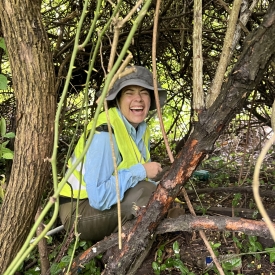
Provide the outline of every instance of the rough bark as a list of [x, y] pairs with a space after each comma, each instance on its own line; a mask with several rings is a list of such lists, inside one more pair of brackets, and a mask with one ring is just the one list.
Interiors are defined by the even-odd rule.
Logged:
[[223, 86], [220, 95], [209, 109], [201, 113], [199, 117], [199, 122], [195, 125], [194, 130], [190, 137], [181, 151], [177, 156], [170, 170], [159, 184], [157, 189], [151, 198], [145, 210], [141, 212], [128, 235], [123, 238], [123, 248], [114, 255], [107, 264], [104, 274], [125, 274], [136, 257], [147, 245], [151, 236], [155, 231], [177, 194], [181, 185], [187, 181], [194, 170], [208, 152], [212, 151], [215, 142], [222, 131], [226, 127], [238, 110], [242, 107], [244, 100], [260, 81], [275, 53], [274, 41], [275, 35], [275, 2], [273, 2], [260, 27], [246, 39], [244, 50], [227, 81]]
[[[199, 205], [201, 206], [203, 210], [198, 210], [197, 209], [196, 214], [201, 215], [205, 214], [206, 215], [219, 215], [232, 216], [232, 211], [234, 215], [234, 216], [239, 217], [250, 219], [261, 219], [263, 218], [261, 214], [257, 211], [254, 210], [256, 209], [239, 208], [225, 207], [216, 206], [210, 207], [207, 205]], [[266, 211], [269, 217], [274, 221], [275, 217], [275, 210], [273, 209], [266, 209]], [[194, 207], [195, 209], [195, 205], [193, 205]]]
[[186, 231], [195, 231], [202, 230], [219, 231], [242, 232], [247, 235], [256, 236], [260, 236], [264, 238], [272, 238], [267, 226], [264, 221], [251, 220], [240, 218], [229, 217], [205, 216], [200, 216], [184, 215], [179, 217], [178, 217], [176, 222], [174, 222], [174, 219], [166, 219], [157, 229], [157, 234], [162, 234], [167, 232]]
[[15, 152], [10, 180], [7, 189], [0, 213], [0, 273], [3, 273], [22, 245], [33, 223], [50, 170], [50, 164], [47, 160], [51, 155], [55, 109], [54, 80], [54, 71], [48, 38], [43, 26], [40, 14], [41, 1], [31, 0], [0, 0], [0, 15], [3, 32], [9, 55], [9, 59], [12, 71], [13, 88], [15, 93], [17, 103], [16, 120], [16, 134], [14, 150]]

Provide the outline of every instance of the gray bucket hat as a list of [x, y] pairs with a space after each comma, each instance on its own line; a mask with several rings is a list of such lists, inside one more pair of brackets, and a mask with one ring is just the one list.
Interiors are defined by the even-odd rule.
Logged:
[[[150, 110], [152, 110], [156, 109], [156, 103], [154, 94], [153, 75], [147, 68], [140, 66], [132, 66], [136, 69], [131, 73], [124, 76], [117, 80], [116, 81], [106, 97], [106, 100], [109, 101], [114, 100], [119, 92], [125, 87], [131, 85], [135, 85], [140, 86], [149, 90], [150, 91], [151, 99], [151, 103]], [[161, 107], [165, 104], [167, 96], [167, 91], [161, 87], [161, 86], [158, 82], [157, 84], [158, 88], [160, 105]]]

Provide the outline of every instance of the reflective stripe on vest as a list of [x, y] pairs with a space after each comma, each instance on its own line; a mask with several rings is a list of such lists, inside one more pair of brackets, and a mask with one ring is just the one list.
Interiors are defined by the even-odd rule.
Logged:
[[[143, 136], [143, 141], [145, 145], [146, 155], [146, 159], [144, 160], [139, 150], [131, 136], [129, 135], [125, 125], [118, 112], [117, 108], [110, 108], [108, 114], [109, 112], [110, 123], [112, 127], [116, 140], [119, 151], [122, 157], [122, 161], [118, 166], [118, 170], [127, 169], [134, 165], [138, 163], [143, 163], [148, 162], [150, 158], [150, 154], [148, 146], [149, 144], [150, 132], [148, 126]], [[60, 193], [61, 196], [71, 197], [73, 194], [73, 198], [77, 198], [79, 193], [79, 198], [82, 199], [87, 198], [86, 185], [83, 174], [85, 174], [83, 161], [85, 162], [86, 157], [82, 162], [81, 162], [70, 176], [67, 182], [63, 188]], [[80, 156], [83, 151], [86, 142], [86, 138], [83, 133], [76, 146], [73, 154], [68, 163], [68, 168], [70, 168]], [[103, 124], [107, 124], [107, 121], [105, 112], [103, 112], [99, 115], [96, 127]], [[87, 137], [92, 127], [93, 121], [91, 121], [87, 127]]]

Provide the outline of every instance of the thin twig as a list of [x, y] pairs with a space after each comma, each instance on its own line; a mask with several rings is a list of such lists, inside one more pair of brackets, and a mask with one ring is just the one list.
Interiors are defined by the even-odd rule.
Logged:
[[113, 20], [114, 24], [114, 35], [111, 50], [108, 66], [108, 72], [110, 72], [113, 66], [115, 58], [115, 55], [117, 48], [120, 32], [120, 28], [121, 30], [120, 24], [118, 24], [119, 18], [119, 12]]
[[153, 75], [154, 93], [159, 121], [165, 144], [168, 155], [171, 162], [171, 163], [175, 162], [169, 145], [167, 136], [164, 127], [161, 111], [157, 86], [157, 82], [156, 61], [156, 52], [158, 32], [158, 27], [159, 13], [161, 0], [157, 0], [155, 12], [154, 23], [153, 33], [152, 52], [152, 59]]
[[136, 12], [143, 2], [143, 0], [139, 0], [136, 4], [127, 15], [121, 22], [122, 26], [121, 27], [128, 21], [129, 21], [130, 17]]
[[232, 50], [233, 40], [234, 35], [238, 18], [238, 16], [242, 0], [235, 0], [233, 4], [232, 10], [230, 14], [227, 31], [225, 36], [224, 43], [221, 55], [214, 79], [211, 85], [209, 94], [208, 94], [206, 102], [207, 108], [209, 108], [213, 103], [216, 99], [218, 95], [220, 92], [224, 77], [228, 64], [229, 57]]

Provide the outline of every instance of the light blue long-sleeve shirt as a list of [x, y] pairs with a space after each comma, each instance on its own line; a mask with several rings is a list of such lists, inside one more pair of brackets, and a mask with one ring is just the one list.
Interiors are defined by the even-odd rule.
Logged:
[[[111, 206], [117, 203], [116, 184], [116, 180], [114, 174], [114, 168], [109, 133], [107, 132], [96, 132], [86, 155], [86, 160], [84, 166], [84, 180], [86, 184], [86, 189], [88, 194], [89, 204], [95, 209], [102, 210], [110, 209]], [[144, 167], [140, 162], [139, 164], [134, 165], [128, 169], [122, 169], [118, 171], [118, 175], [120, 194], [120, 200], [122, 200], [126, 191], [130, 188], [135, 186], [138, 182], [144, 180], [146, 177], [146, 171]], [[147, 125], [144, 121], [139, 125], [137, 130], [120, 114], [123, 119], [125, 125], [134, 142], [135, 142], [143, 157], [146, 158], [146, 149], [142, 138], [146, 130]], [[114, 134], [112, 134], [117, 167], [122, 160]]]

